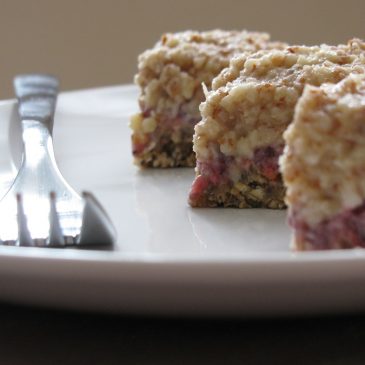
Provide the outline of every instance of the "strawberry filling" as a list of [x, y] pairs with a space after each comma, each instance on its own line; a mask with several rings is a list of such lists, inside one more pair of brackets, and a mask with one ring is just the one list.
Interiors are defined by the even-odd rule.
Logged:
[[341, 248], [365, 247], [365, 202], [356, 208], [346, 210], [332, 217], [321, 222], [313, 228], [300, 219], [296, 213], [291, 213], [289, 219], [289, 223], [295, 230], [296, 240], [301, 247], [302, 243], [307, 248], [318, 250]]
[[256, 149], [254, 155], [253, 162], [262, 175], [271, 181], [276, 180], [281, 177], [280, 176], [278, 161], [279, 157], [283, 151], [283, 146], [267, 146], [269, 147]]

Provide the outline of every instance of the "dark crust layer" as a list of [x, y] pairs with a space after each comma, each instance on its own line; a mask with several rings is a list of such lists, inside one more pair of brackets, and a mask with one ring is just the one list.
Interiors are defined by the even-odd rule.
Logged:
[[155, 168], [187, 167], [194, 167], [196, 163], [195, 154], [192, 149], [192, 134], [188, 132], [181, 137], [181, 141], [176, 143], [171, 140], [171, 134], [167, 133], [159, 136], [157, 144], [150, 149], [146, 148], [143, 152], [135, 155], [135, 162], [138, 166], [146, 168], [154, 167]]
[[281, 209], [286, 208], [284, 201], [285, 192], [285, 188], [280, 181], [272, 182], [265, 179], [261, 176], [256, 180], [254, 175], [250, 175], [245, 178], [240, 180], [240, 184], [245, 185], [245, 191], [237, 189], [232, 183], [228, 183], [216, 186], [211, 184], [205, 189], [203, 194], [196, 196], [194, 194], [190, 194], [189, 203], [192, 207], [220, 207], [243, 208], [258, 208]]

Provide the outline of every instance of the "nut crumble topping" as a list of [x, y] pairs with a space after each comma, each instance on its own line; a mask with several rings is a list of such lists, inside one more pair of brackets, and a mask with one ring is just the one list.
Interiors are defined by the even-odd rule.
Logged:
[[365, 75], [352, 75], [336, 85], [325, 84], [320, 87], [307, 86], [296, 108], [294, 121], [284, 135], [287, 145], [286, 150], [281, 160], [281, 168], [287, 189], [286, 201], [290, 208], [290, 212], [295, 209], [296, 219], [303, 219], [309, 226], [313, 226], [337, 214], [361, 205], [365, 198]]

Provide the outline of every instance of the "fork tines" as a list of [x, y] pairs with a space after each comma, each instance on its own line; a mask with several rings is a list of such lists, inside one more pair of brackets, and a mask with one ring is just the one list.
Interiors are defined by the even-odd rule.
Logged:
[[73, 246], [78, 247], [98, 245], [103, 246], [112, 246], [115, 240], [116, 233], [109, 217], [101, 205], [91, 192], [82, 192], [83, 204], [83, 209], [82, 220], [79, 224], [72, 222], [73, 227], [78, 225], [80, 229], [73, 234], [66, 233], [62, 226], [62, 212], [57, 211], [57, 199], [56, 194], [52, 191], [49, 195], [49, 228], [47, 237], [32, 237], [31, 231], [28, 226], [28, 219], [24, 207], [23, 197], [22, 193], [16, 193], [16, 212], [17, 236], [12, 239], [0, 240], [0, 244], [11, 246], [57, 247], [66, 247]]

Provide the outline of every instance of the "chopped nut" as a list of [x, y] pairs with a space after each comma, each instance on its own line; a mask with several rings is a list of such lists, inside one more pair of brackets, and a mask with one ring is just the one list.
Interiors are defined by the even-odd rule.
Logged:
[[132, 116], [131, 116], [129, 125], [131, 129], [135, 132], [139, 131], [141, 129], [143, 117], [141, 113], [139, 113]]
[[143, 119], [142, 124], [142, 129], [144, 133], [151, 133], [156, 129], [157, 125], [156, 121], [154, 118], [150, 117], [149, 118]]
[[237, 182], [235, 185], [235, 187], [238, 191], [243, 192], [245, 192], [249, 190], [249, 187], [246, 185], [240, 182]]
[[255, 188], [257, 189], [253, 189], [250, 191], [250, 195], [252, 195], [258, 199], [261, 200], [263, 199], [265, 194], [263, 189], [259, 187]]

